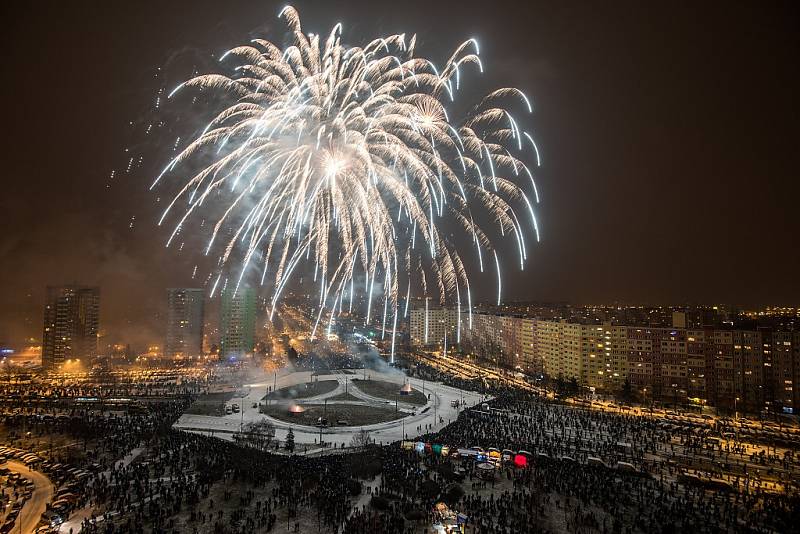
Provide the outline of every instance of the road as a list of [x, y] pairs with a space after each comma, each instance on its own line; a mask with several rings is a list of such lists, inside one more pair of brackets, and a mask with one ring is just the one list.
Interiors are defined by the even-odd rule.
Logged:
[[[461, 408], [452, 405], [454, 401], [464, 401], [468, 407], [487, 399], [483, 395], [474, 392], [462, 391], [439, 383], [407, 378], [401, 373], [394, 371], [386, 373], [373, 370], [369, 372], [373, 379], [396, 383], [399, 390], [406, 379], [415, 389], [431, 394], [431, 398], [425, 406], [399, 405], [409, 411], [416, 410], [416, 415], [409, 415], [401, 419], [369, 425], [327, 428], [323, 430], [323, 438], [326, 442], [349, 443], [353, 435], [363, 429], [368, 430], [375, 441], [387, 443], [404, 439], [404, 435], [410, 439], [426, 432], [425, 425], [431, 425], [432, 429], [439, 429], [458, 417]], [[175, 423], [174, 428], [206, 434], [213, 432], [217, 437], [230, 440], [234, 431], [238, 431], [242, 423], [264, 419], [270, 420], [276, 428], [275, 439], [284, 441], [290, 427], [295, 435], [295, 443], [303, 445], [315, 445], [318, 441], [321, 431], [317, 427], [294, 424], [264, 416], [251, 407], [255, 403], [262, 402], [268, 387], [276, 384], [278, 389], [292, 385], [309, 382], [311, 378], [311, 372], [299, 372], [283, 374], [278, 372], [274, 379], [259, 383], [248, 384], [249, 390], [247, 397], [234, 400], [242, 406], [242, 412], [221, 417], [185, 414]], [[369, 396], [353, 388], [352, 395], [363, 394], [363, 398], [385, 407], [387, 400]], [[321, 379], [342, 379], [344, 375], [332, 374]], [[309, 398], [299, 402], [310, 402], [315, 398]], [[394, 407], [394, 402], [390, 400], [388, 406]], [[333, 392], [318, 397], [338, 394]], [[417, 430], [418, 424], [422, 430]]]
[[28, 499], [21, 510], [16, 522], [13, 532], [16, 533], [28, 534], [33, 532], [38, 524], [42, 514], [46, 509], [47, 504], [52, 500], [54, 492], [54, 487], [50, 480], [41, 472], [29, 470], [27, 466], [19, 462], [11, 460], [6, 464], [7, 468], [13, 472], [19, 473], [21, 477], [31, 480], [34, 484], [34, 490], [30, 499]]
[[409, 355], [413, 359], [423, 362], [439, 370], [464, 379], [493, 379], [526, 391], [532, 391], [546, 396], [547, 391], [526, 381], [504, 370], [487, 367], [445, 355], [438, 352], [427, 352], [418, 350]]

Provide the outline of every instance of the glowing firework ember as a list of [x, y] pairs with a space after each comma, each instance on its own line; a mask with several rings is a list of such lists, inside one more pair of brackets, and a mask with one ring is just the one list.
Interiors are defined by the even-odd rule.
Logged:
[[[314, 268], [314, 282], [319, 284], [319, 304], [312, 339], [323, 316], [330, 327], [336, 315], [352, 308], [357, 294], [364, 291], [366, 320], [379, 311], [372, 301], [378, 299], [383, 319], [383, 333], [392, 332], [392, 357], [398, 317], [407, 314], [411, 293], [455, 302], [459, 310], [472, 310], [470, 285], [462, 255], [474, 254], [482, 272], [487, 258], [497, 274], [498, 304], [502, 288], [500, 259], [489, 235], [506, 236], [516, 241], [519, 267], [523, 268], [527, 253], [524, 227], [530, 227], [538, 241], [538, 230], [532, 204], [539, 201], [532, 174], [522, 155], [539, 164], [538, 150], [532, 138], [499, 102], [515, 103], [526, 113], [533, 112], [528, 98], [516, 88], [503, 88], [488, 94], [461, 122], [453, 122], [446, 109], [460, 90], [465, 68], [483, 71], [477, 43], [473, 38], [459, 46], [441, 69], [428, 59], [414, 57], [416, 36], [394, 35], [375, 39], [362, 48], [341, 45], [341, 25], [337, 24], [327, 37], [302, 33], [297, 10], [288, 6], [279, 13], [286, 21], [294, 43], [283, 50], [262, 38], [229, 50], [219, 60], [226, 66], [235, 66], [232, 75], [202, 74], [179, 85], [169, 96], [186, 91], [214, 96], [215, 118], [169, 163], [153, 185], [193, 166], [159, 222], [164, 222], [175, 207], [189, 206], [178, 218], [168, 244], [197, 213], [214, 207], [222, 213], [211, 229], [206, 255], [222, 240], [212, 296], [221, 280], [238, 288], [247, 274], [256, 272], [271, 304], [271, 316], [294, 272]], [[232, 264], [231, 280], [224, 277]]]

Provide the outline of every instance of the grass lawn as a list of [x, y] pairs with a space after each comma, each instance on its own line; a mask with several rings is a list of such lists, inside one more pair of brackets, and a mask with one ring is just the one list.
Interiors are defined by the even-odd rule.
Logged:
[[297, 399], [307, 398], [331, 392], [338, 386], [337, 380], [324, 380], [322, 381], [316, 381], [308, 383], [303, 383], [279, 389], [266, 395], [262, 400]]
[[347, 421], [347, 426], [360, 426], [395, 420], [405, 416], [404, 412], [395, 412], [394, 407], [381, 408], [359, 405], [329, 404], [326, 409], [323, 405], [304, 405], [305, 411], [299, 414], [289, 414], [287, 405], [283, 404], [271, 405], [262, 407], [262, 413], [283, 421], [306, 425], [314, 425], [319, 417], [326, 417], [331, 426], [346, 426], [344, 425], [337, 425], [337, 421], [343, 420]]
[[365, 393], [372, 396], [394, 401], [396, 397], [401, 402], [421, 406], [427, 404], [427, 395], [413, 388], [411, 394], [407, 395], [399, 395], [399, 391], [402, 386], [400, 384], [374, 380], [354, 380], [350, 383]]

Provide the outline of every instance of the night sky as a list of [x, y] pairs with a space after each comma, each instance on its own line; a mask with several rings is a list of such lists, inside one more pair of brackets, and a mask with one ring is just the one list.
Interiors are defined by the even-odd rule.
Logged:
[[[798, 167], [800, 71], [800, 11], [796, 2], [754, 2], [744, 6], [726, 2], [551, 2], [452, 2], [296, 2], [305, 30], [327, 34], [338, 20], [344, 24], [344, 42], [361, 45], [379, 34], [418, 33], [417, 53], [443, 63], [458, 44], [473, 35], [480, 41], [485, 75], [469, 75], [467, 84], [521, 87], [534, 100], [535, 114], [524, 119], [541, 148], [543, 168], [539, 171], [541, 244], [531, 247], [525, 273], [506, 272], [506, 298], [594, 303], [669, 304], [720, 302], [755, 306], [800, 304], [800, 192]], [[111, 339], [140, 343], [159, 338], [166, 286], [192, 285], [193, 250], [164, 249], [169, 229], [155, 226], [159, 210], [149, 189], [151, 172], [124, 174], [133, 128], [155, 99], [155, 69], [186, 57], [209, 58], [258, 35], [282, 44], [285, 33], [277, 14], [282, 4], [267, 2], [191, 2], [7, 2], [3, 4], [3, 120], [0, 252], [0, 343], [16, 343], [26, 336], [40, 336], [45, 285], [75, 281], [102, 286], [101, 324]], [[491, 299], [495, 281], [490, 275], [474, 281], [479, 297]], [[144, 170], [164, 166], [159, 154], [144, 154]]]

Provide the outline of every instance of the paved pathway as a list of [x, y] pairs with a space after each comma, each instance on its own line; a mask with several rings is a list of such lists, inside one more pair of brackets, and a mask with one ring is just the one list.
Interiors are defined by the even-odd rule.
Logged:
[[54, 486], [47, 476], [40, 472], [31, 470], [23, 464], [17, 461], [9, 460], [6, 466], [10, 471], [18, 473], [23, 477], [34, 482], [34, 490], [30, 498], [24, 504], [16, 521], [15, 526], [12, 532], [16, 533], [29, 534], [33, 532], [38, 524], [42, 514], [46, 509], [47, 504], [52, 501], [54, 490]]
[[[384, 408], [395, 404], [396, 401], [367, 394], [359, 388], [357, 384], [353, 382], [351, 375], [344, 374], [340, 371], [333, 371], [334, 375], [329, 375], [338, 382], [337, 387], [332, 391], [307, 398], [297, 399], [298, 403], [304, 405], [320, 405], [325, 404], [326, 400], [336, 404], [340, 404], [370, 406]], [[400, 412], [412, 413], [422, 409], [427, 405], [417, 405], [405, 402], [398, 398], [397, 406]], [[335, 397], [344, 393], [348, 393], [358, 400], [331, 400]], [[402, 385], [398, 384], [398, 391]], [[433, 406], [430, 402], [426, 404]], [[326, 380], [331, 380], [331, 378], [326, 378]]]
[[[75, 533], [79, 532], [83, 520], [91, 517], [94, 507], [88, 505], [73, 512], [68, 519], [59, 526], [59, 532], [67, 533], [71, 530]], [[117, 470], [127, 466], [131, 463], [141, 454], [145, 451], [145, 447], [136, 447], [129, 452], [125, 457], [115, 463]], [[103, 471], [104, 477], [110, 477], [110, 470]]]
[[[407, 379], [414, 388], [432, 396], [426, 406], [405, 405], [405, 412], [416, 411], [416, 415], [409, 415], [401, 419], [371, 425], [327, 428], [322, 431], [323, 441], [349, 444], [353, 434], [365, 428], [376, 442], [390, 443], [404, 438], [404, 434], [409, 439], [426, 432], [425, 425], [432, 425], [432, 429], [439, 429], [456, 419], [462, 407], [453, 405], [453, 401], [465, 402], [468, 407], [483, 401], [485, 397], [477, 393], [464, 391], [435, 382], [425, 381], [406, 378], [401, 372], [388, 372], [368, 371], [372, 379], [396, 383], [399, 389]], [[249, 384], [250, 391], [246, 397], [231, 401], [239, 403], [243, 412], [219, 417], [189, 414], [184, 414], [173, 427], [178, 429], [195, 432], [231, 440], [234, 432], [238, 431], [242, 423], [267, 418], [276, 426], [276, 439], [284, 441], [290, 427], [294, 431], [296, 444], [312, 445], [319, 441], [320, 429], [312, 426], [292, 424], [265, 416], [251, 406], [262, 401], [269, 386], [280, 388], [311, 381], [311, 372], [279, 373], [262, 382]], [[348, 386], [348, 392], [364, 400], [386, 406], [386, 400], [371, 396]], [[341, 382], [334, 391], [327, 394], [300, 400], [300, 402], [318, 401], [327, 395], [337, 395], [345, 391]], [[320, 376], [320, 380], [333, 379], [343, 381], [345, 375], [349, 379], [360, 375], [333, 374]], [[421, 427], [422, 431], [417, 431], [417, 426]]]
[[[364, 482], [363, 489], [357, 500], [353, 502], [348, 517], [351, 517], [357, 510], [362, 511], [369, 506], [372, 496], [377, 493], [381, 483], [381, 475], [379, 474], [372, 480]], [[368, 486], [372, 488], [372, 492], [371, 493], [367, 491]]]

